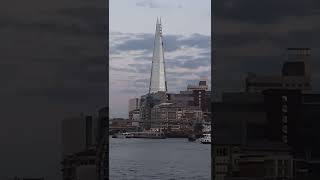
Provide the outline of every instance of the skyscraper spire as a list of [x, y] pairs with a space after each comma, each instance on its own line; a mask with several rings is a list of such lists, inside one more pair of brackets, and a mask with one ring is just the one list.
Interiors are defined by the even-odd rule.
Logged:
[[161, 20], [160, 18], [160, 23], [157, 17], [156, 29], [155, 36], [153, 53], [152, 64], [151, 74], [149, 92], [150, 93], [160, 92], [159, 91], [165, 92], [167, 91], [166, 74], [165, 70], [164, 51], [163, 45], [162, 34]]

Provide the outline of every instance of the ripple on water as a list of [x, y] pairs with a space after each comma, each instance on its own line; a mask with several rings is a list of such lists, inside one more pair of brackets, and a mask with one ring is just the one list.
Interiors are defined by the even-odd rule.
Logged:
[[110, 180], [182, 180], [180, 179], [189, 180], [209, 180], [210, 178], [211, 157], [210, 146], [205, 145], [198, 143], [190, 143], [185, 140], [187, 139], [166, 139], [162, 140], [142, 139], [110, 139], [109, 154], [110, 162], [109, 160], [110, 170]]

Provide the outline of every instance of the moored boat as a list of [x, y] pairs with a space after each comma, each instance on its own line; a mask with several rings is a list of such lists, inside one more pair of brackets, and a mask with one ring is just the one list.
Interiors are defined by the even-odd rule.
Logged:
[[133, 134], [131, 133], [119, 133], [115, 134], [111, 137], [114, 138], [132, 138], [133, 136]]
[[203, 144], [211, 144], [211, 134], [202, 134], [204, 135], [203, 138], [201, 138], [200, 142]]
[[132, 135], [133, 133], [133, 138], [142, 138], [157, 139], [165, 139], [166, 137], [164, 133], [163, 132], [151, 131], [145, 131], [141, 132], [133, 132]]

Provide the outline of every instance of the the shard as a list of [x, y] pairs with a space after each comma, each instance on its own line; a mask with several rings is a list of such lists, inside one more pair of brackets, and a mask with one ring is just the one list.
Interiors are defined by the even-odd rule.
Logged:
[[152, 64], [151, 75], [150, 82], [149, 93], [155, 93], [160, 91], [162, 92], [166, 92], [167, 90], [166, 73], [165, 69], [164, 50], [163, 44], [162, 35], [161, 18], [160, 21], [157, 19], [155, 36], [153, 53]]

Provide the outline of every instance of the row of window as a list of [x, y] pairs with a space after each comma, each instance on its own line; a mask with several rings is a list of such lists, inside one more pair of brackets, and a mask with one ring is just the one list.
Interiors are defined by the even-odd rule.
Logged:
[[95, 164], [95, 160], [93, 159], [91, 160], [82, 161], [81, 160], [80, 165], [94, 165]]
[[288, 141], [287, 135], [288, 133], [288, 125], [287, 127], [288, 120], [287, 111], [288, 113], [288, 108], [287, 104], [288, 98], [287, 96], [282, 96], [282, 104], [283, 102], [282, 109], [282, 133], [283, 131], [282, 141], [285, 143], [289, 142]]
[[228, 167], [224, 165], [218, 165], [217, 167], [216, 165], [215, 171], [217, 172], [224, 173], [228, 172]]
[[228, 155], [227, 150], [227, 148], [217, 148], [216, 151], [216, 156], [227, 156]]
[[306, 86], [304, 87], [308, 87], [311, 85], [309, 83], [299, 84], [301, 83], [297, 84], [296, 83], [290, 84], [286, 83], [285, 86], [286, 87], [301, 87]]

